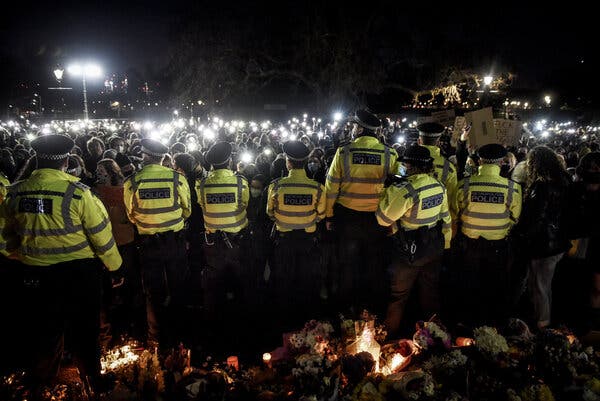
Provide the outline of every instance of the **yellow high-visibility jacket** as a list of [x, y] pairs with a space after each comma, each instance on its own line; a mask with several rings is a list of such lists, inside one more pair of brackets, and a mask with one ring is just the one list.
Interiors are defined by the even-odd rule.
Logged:
[[246, 179], [239, 175], [228, 169], [218, 169], [210, 172], [208, 176], [199, 181], [196, 186], [198, 201], [203, 211], [205, 230], [209, 233], [213, 233], [217, 231], [222, 231], [232, 233], [236, 233], [240, 231], [248, 225], [246, 210], [249, 200], [249, 187]]
[[8, 179], [0, 172], [0, 204], [2, 203], [6, 196], [10, 183]]
[[281, 232], [288, 232], [294, 230], [304, 230], [308, 233], [312, 233], [316, 231], [316, 223], [325, 217], [326, 200], [323, 185], [307, 177], [304, 169], [292, 169], [287, 177], [280, 178], [271, 183], [268, 189], [267, 213], [269, 217], [275, 221], [276, 229]]
[[28, 179], [14, 184], [10, 188], [5, 201], [0, 207], [0, 214], [7, 220], [2, 233], [6, 241], [6, 249], [9, 255], [25, 264], [35, 266], [48, 266], [58, 263], [98, 256], [109, 270], [116, 270], [121, 266], [122, 260], [116, 246], [107, 212], [101, 201], [93, 195], [87, 186], [79, 182], [78, 178], [58, 170], [45, 168], [35, 170]]
[[449, 203], [449, 209], [452, 219], [455, 221], [458, 215], [458, 211], [455, 206], [456, 205], [455, 201], [458, 186], [457, 173], [456, 169], [450, 161], [441, 155], [439, 146], [422, 145], [430, 151], [430, 155], [434, 160], [434, 170], [431, 175], [442, 183], [445, 187], [448, 195]]
[[186, 178], [180, 173], [162, 165], [154, 164], [149, 164], [124, 182], [124, 202], [129, 220], [136, 225], [139, 233], [143, 235], [148, 235], [170, 231], [178, 232], [184, 228], [184, 220], [191, 215], [191, 199], [190, 190]]
[[332, 217], [334, 204], [338, 203], [347, 208], [358, 211], [375, 212], [386, 180], [389, 175], [397, 174], [399, 170], [398, 156], [395, 150], [379, 142], [376, 138], [369, 136], [362, 136], [345, 146], [338, 148], [328, 172], [325, 185], [327, 200], [326, 217]]
[[462, 233], [468, 237], [475, 239], [482, 237], [488, 240], [497, 240], [504, 239], [520, 216], [522, 205], [522, 192], [519, 184], [500, 176], [500, 167], [496, 165], [481, 165], [478, 175], [464, 178], [459, 184], [459, 189], [457, 193], [457, 206], [459, 213]]
[[447, 193], [443, 185], [436, 179], [426, 174], [417, 174], [408, 177], [406, 182], [388, 187], [384, 192], [376, 212], [376, 216], [379, 224], [386, 227], [394, 226], [398, 220], [405, 231], [415, 230], [424, 226], [432, 228], [441, 220], [446, 249], [450, 249], [451, 235], [451, 219], [448, 207]]

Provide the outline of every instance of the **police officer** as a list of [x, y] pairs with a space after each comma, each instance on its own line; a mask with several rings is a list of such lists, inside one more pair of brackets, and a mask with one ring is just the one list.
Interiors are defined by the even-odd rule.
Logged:
[[0, 204], [3, 202], [6, 195], [8, 189], [7, 189], [10, 184], [9, 180], [8, 179], [1, 170], [0, 173]]
[[148, 342], [153, 345], [160, 344], [163, 348], [178, 342], [178, 323], [182, 320], [179, 315], [183, 310], [183, 299], [182, 294], [188, 269], [184, 230], [184, 220], [191, 215], [190, 191], [186, 178], [178, 172], [161, 165], [163, 158], [168, 151], [167, 147], [159, 142], [151, 139], [141, 139], [144, 167], [124, 182], [124, 201], [129, 220], [136, 226], [138, 234], [138, 247], [146, 304], [148, 327]]
[[14, 260], [13, 273], [3, 290], [10, 292], [10, 305], [2, 303], [3, 319], [8, 319], [3, 335], [14, 335], [5, 349], [2, 361], [30, 368], [35, 384], [42, 384], [57, 374], [62, 354], [65, 325], [69, 323], [73, 339], [72, 349], [80, 362], [80, 370], [83, 376], [88, 376], [93, 386], [98, 383], [100, 368], [98, 336], [101, 299], [101, 276], [103, 264], [110, 272], [119, 269], [122, 261], [116, 246], [107, 212], [101, 201], [77, 178], [65, 173], [69, 154], [75, 143], [68, 137], [61, 135], [46, 135], [35, 139], [30, 143], [36, 154], [37, 167], [28, 179], [16, 183], [10, 187], [6, 200], [0, 207], [0, 214], [7, 220], [2, 233], [6, 241], [6, 252]]
[[321, 280], [320, 255], [317, 248], [317, 223], [325, 217], [326, 200], [323, 186], [317, 182], [308, 178], [304, 169], [310, 150], [300, 141], [288, 141], [283, 144], [283, 150], [286, 156], [288, 176], [274, 180], [268, 189], [267, 215], [274, 221], [275, 237], [274, 265], [272, 270], [273, 284], [276, 294], [276, 304], [280, 309], [279, 317], [300, 325], [316, 313]]
[[350, 143], [338, 148], [328, 171], [325, 187], [327, 196], [326, 225], [328, 230], [333, 230], [334, 224], [337, 237], [338, 265], [339, 271], [333, 273], [332, 292], [338, 303], [338, 308], [370, 308], [373, 313], [381, 312], [386, 302], [384, 294], [386, 292], [384, 252], [385, 230], [378, 225], [374, 216], [384, 184], [389, 175], [397, 174], [399, 170], [396, 151], [379, 142], [375, 132], [382, 124], [376, 116], [365, 110], [358, 110], [352, 119], [354, 140]]
[[440, 303], [440, 273], [443, 250], [450, 248], [451, 234], [451, 219], [448, 209], [447, 193], [443, 185], [436, 179], [429, 175], [433, 169], [433, 159], [426, 147], [415, 145], [407, 149], [402, 159], [406, 167], [408, 178], [403, 182], [388, 187], [381, 198], [376, 215], [380, 226], [391, 227], [395, 231], [391, 269], [391, 300], [387, 310], [386, 325], [388, 332], [391, 336], [397, 335], [404, 312], [405, 306], [414, 284], [418, 283], [420, 304], [424, 318], [428, 318], [439, 311]]
[[436, 123], [424, 123], [417, 126], [419, 134], [418, 143], [428, 149], [434, 160], [434, 169], [431, 175], [440, 181], [446, 188], [449, 201], [449, 209], [453, 220], [456, 220], [457, 212], [454, 200], [456, 196], [457, 186], [457, 173], [456, 169], [448, 159], [441, 155], [439, 145], [441, 136], [445, 129], [443, 125]]
[[224, 326], [219, 312], [223, 311], [222, 307], [237, 305], [231, 310], [241, 310], [243, 297], [241, 285], [246, 273], [242, 266], [242, 258], [246, 250], [248, 221], [246, 211], [249, 200], [249, 187], [245, 177], [236, 174], [230, 169], [232, 148], [229, 142], [217, 142], [207, 151], [206, 160], [213, 167], [208, 175], [197, 183], [196, 188], [198, 199], [204, 218], [204, 248], [206, 263], [203, 280], [205, 318], [214, 329]]
[[494, 322], [506, 317], [509, 287], [508, 281], [510, 248], [507, 236], [521, 214], [522, 194], [520, 185], [500, 176], [500, 167], [507, 152], [503, 146], [498, 144], [483, 145], [478, 151], [479, 165], [478, 174], [465, 178], [459, 183], [456, 202], [459, 213], [460, 232], [453, 247], [456, 255], [452, 271], [456, 281], [453, 297], [459, 304], [452, 309], [466, 315], [466, 323]]

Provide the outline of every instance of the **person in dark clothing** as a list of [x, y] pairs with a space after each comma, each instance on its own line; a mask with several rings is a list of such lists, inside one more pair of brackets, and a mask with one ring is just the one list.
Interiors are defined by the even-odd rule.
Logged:
[[526, 280], [530, 300], [534, 310], [534, 319], [538, 328], [541, 329], [551, 324], [552, 281], [556, 266], [570, 246], [568, 238], [566, 220], [567, 198], [570, 181], [569, 177], [557, 155], [553, 150], [545, 146], [537, 146], [530, 151], [527, 160], [527, 185], [525, 193], [521, 218], [515, 230], [518, 241], [521, 246], [520, 256], [525, 262], [526, 270], [521, 289]]

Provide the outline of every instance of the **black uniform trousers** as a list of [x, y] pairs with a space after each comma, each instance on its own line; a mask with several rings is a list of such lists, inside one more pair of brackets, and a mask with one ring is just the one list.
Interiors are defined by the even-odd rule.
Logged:
[[390, 337], [398, 336], [406, 306], [415, 283], [419, 290], [418, 295], [420, 310], [420, 319], [427, 320], [433, 315], [439, 313], [440, 307], [440, 276], [444, 246], [444, 239], [439, 226], [429, 228], [423, 227], [417, 230], [399, 233], [393, 237], [392, 254], [392, 261], [389, 268], [390, 280], [390, 302], [387, 309], [385, 325]]
[[34, 384], [43, 384], [57, 375], [63, 354], [65, 339], [82, 374], [93, 379], [98, 378], [100, 371], [100, 350], [98, 341], [100, 318], [102, 275], [102, 263], [97, 259], [84, 259], [59, 263], [45, 267], [31, 266], [3, 259], [1, 263], [8, 265], [2, 268], [2, 291], [1, 316], [5, 319], [2, 331], [3, 343], [5, 347], [1, 361], [4, 369], [24, 369], [30, 372]]
[[498, 324], [507, 318], [511, 308], [510, 297], [510, 267], [512, 255], [509, 239], [495, 240], [487, 240], [483, 238], [472, 239], [459, 233], [452, 243], [452, 265], [449, 272], [449, 284], [446, 290], [448, 311], [447, 315], [451, 321], [464, 323], [468, 325]]
[[322, 279], [320, 257], [316, 234], [308, 233], [303, 230], [296, 230], [288, 232], [278, 232], [275, 241], [274, 255], [271, 275], [272, 279], [271, 283], [276, 315], [282, 330], [301, 329], [306, 321], [317, 318], [320, 298], [319, 296]]
[[356, 315], [366, 308], [373, 313], [380, 315], [384, 313], [388, 295], [388, 283], [386, 269], [388, 262], [388, 252], [385, 251], [388, 240], [386, 236], [386, 229], [379, 225], [374, 212], [360, 212], [349, 209], [337, 204], [334, 208], [334, 222], [337, 237], [336, 241], [338, 266], [332, 273], [332, 285], [331, 292], [333, 296], [334, 307], [339, 312], [343, 312], [351, 308]]
[[184, 230], [177, 232], [170, 231], [152, 235], [140, 235], [137, 241], [142, 277], [143, 288], [146, 300], [146, 312], [148, 327], [147, 339], [151, 342], [158, 342], [163, 349], [176, 345], [180, 339], [185, 326], [184, 311], [184, 294], [185, 282], [189, 272]]

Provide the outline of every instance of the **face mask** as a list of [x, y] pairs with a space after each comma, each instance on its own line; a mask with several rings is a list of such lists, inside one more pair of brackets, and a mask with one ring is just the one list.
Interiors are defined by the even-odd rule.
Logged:
[[308, 163], [308, 169], [311, 173], [315, 174], [319, 169], [319, 165], [320, 164], [312, 162], [314, 163]]
[[261, 195], [262, 191], [261, 189], [254, 188], [250, 188], [250, 192], [252, 197], [255, 198], [259, 197]]

